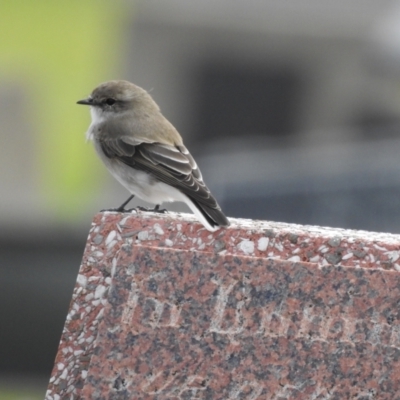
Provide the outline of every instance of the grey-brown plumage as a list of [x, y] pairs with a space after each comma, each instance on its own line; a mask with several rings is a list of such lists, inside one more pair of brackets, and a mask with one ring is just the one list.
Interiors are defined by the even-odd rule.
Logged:
[[220, 226], [228, 226], [229, 222], [204, 182], [196, 163], [184, 145], [181, 137], [174, 127], [161, 113], [159, 108], [150, 95], [143, 89], [127, 81], [109, 81], [98, 86], [88, 99], [82, 100], [77, 103], [91, 106], [92, 122], [86, 136], [93, 141], [97, 152], [111, 173], [133, 194], [144, 200], [158, 205], [163, 202], [184, 201], [199, 218], [206, 228], [213, 231]]

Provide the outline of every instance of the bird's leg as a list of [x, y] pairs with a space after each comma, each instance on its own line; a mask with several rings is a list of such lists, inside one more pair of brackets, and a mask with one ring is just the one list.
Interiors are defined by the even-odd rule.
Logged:
[[129, 212], [132, 210], [125, 210], [125, 208], [124, 208], [134, 197], [134, 195], [131, 195], [126, 201], [117, 208], [101, 210], [101, 212], [107, 211], [124, 212]]
[[167, 213], [167, 210], [165, 209], [160, 209], [160, 205], [158, 203], [153, 209], [145, 207], [139, 206], [135, 207], [138, 209], [142, 211], [150, 212], [161, 213]]
[[116, 209], [119, 212], [123, 212], [128, 211], [130, 210], [125, 210], [125, 208], [124, 208], [134, 197], [134, 195], [131, 195], [127, 200]]
[[152, 211], [156, 213], [167, 213], [167, 209], [163, 208], [165, 209], [160, 209], [160, 205], [158, 203], [151, 212]]

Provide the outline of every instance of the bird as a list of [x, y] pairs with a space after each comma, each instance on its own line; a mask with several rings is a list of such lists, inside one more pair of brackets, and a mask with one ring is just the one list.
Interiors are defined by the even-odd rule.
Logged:
[[162, 113], [158, 105], [146, 90], [126, 80], [112, 80], [99, 84], [86, 99], [78, 100], [77, 104], [90, 106], [91, 122], [85, 137], [94, 143], [94, 147], [99, 157], [111, 174], [132, 194], [124, 203], [112, 211], [126, 212], [125, 207], [134, 196], [156, 205], [152, 211], [159, 211], [161, 203], [178, 201], [186, 203], [206, 229], [213, 232], [222, 227], [228, 227], [230, 223], [216, 200], [204, 182], [201, 172], [194, 159], [183, 143], [181, 135]]

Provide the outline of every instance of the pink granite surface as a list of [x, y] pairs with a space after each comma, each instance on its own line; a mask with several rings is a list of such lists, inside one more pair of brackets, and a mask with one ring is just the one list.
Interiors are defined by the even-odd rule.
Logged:
[[46, 396], [47, 400], [70, 399], [389, 399], [400, 399], [400, 239], [398, 235], [372, 233], [244, 220], [232, 220], [232, 227], [210, 234], [190, 216], [104, 213], [96, 215], [90, 233]]

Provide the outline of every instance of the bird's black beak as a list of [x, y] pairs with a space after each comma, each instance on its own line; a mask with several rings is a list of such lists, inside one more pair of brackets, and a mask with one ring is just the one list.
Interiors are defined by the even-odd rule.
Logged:
[[77, 104], [86, 105], [94, 105], [93, 99], [90, 96], [89, 98], [77, 101]]

